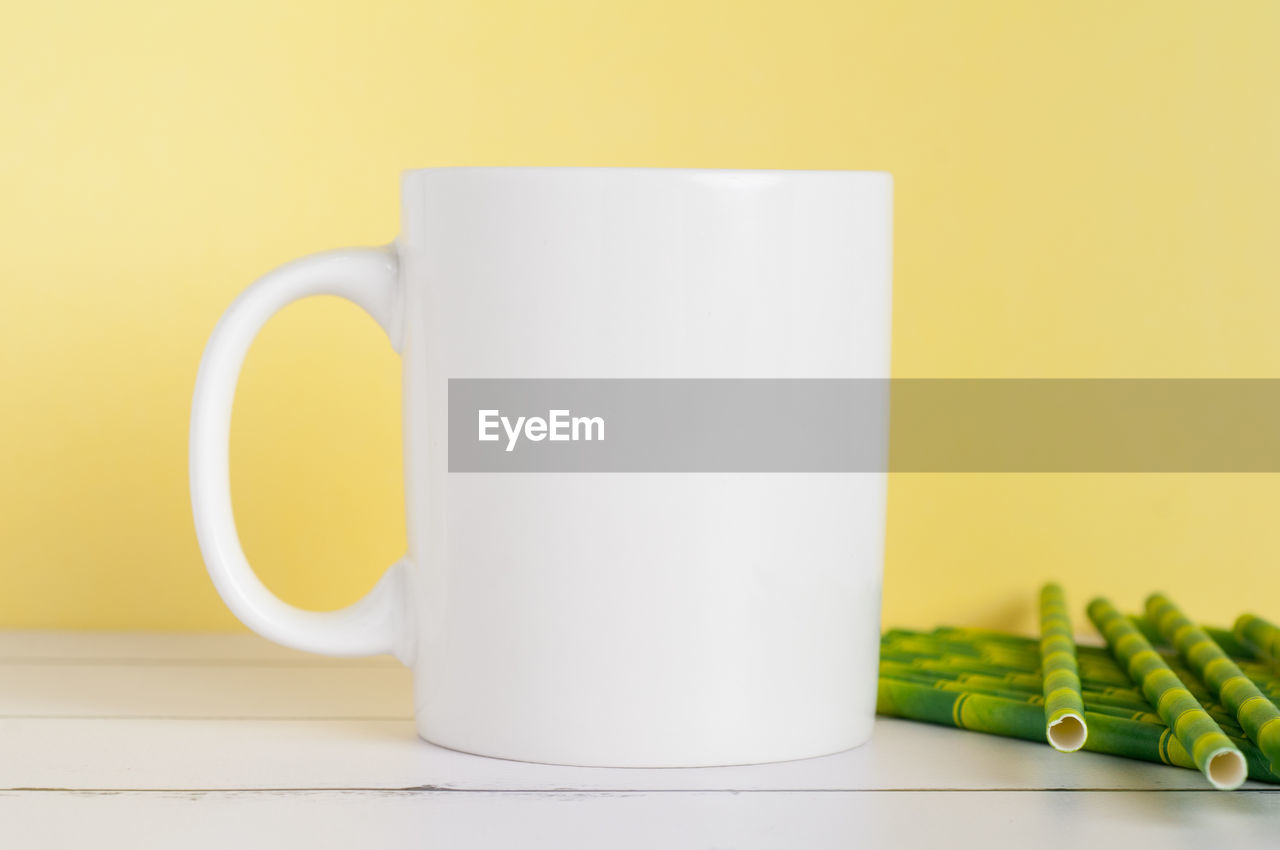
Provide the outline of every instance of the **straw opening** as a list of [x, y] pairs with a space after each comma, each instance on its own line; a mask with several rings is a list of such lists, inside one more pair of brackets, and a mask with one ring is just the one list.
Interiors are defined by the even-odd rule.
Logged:
[[1220, 790], [1233, 790], [1243, 783], [1247, 776], [1247, 765], [1241, 753], [1233, 750], [1222, 750], [1210, 758], [1205, 772], [1212, 784]]
[[1047, 730], [1047, 736], [1050, 744], [1056, 749], [1063, 752], [1073, 752], [1079, 750], [1085, 743], [1087, 736], [1087, 728], [1083, 718], [1074, 714], [1067, 714], [1048, 725]]

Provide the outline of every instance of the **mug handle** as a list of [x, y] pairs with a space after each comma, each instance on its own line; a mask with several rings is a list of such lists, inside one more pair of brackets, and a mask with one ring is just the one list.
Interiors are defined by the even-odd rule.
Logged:
[[207, 568], [222, 599], [242, 622], [260, 635], [286, 646], [326, 655], [353, 656], [390, 653], [407, 662], [409, 646], [405, 608], [407, 561], [403, 559], [390, 567], [364, 599], [334, 612], [310, 612], [285, 603], [264, 586], [248, 563], [238, 538], [232, 510], [229, 474], [229, 438], [233, 399], [243, 360], [254, 338], [269, 318], [291, 302], [313, 295], [336, 295], [356, 303], [380, 324], [399, 353], [402, 321], [397, 255], [392, 247], [347, 249], [318, 254], [289, 263], [261, 278], [235, 300], [216, 326], [204, 351], [195, 387], [191, 421], [189, 471], [193, 513], [198, 540]]

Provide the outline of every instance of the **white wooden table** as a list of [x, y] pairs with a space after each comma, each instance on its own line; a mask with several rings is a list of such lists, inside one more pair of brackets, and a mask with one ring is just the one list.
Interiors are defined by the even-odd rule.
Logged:
[[580, 769], [486, 759], [434, 747], [414, 736], [408, 674], [391, 659], [347, 661], [298, 654], [247, 636], [0, 633], [0, 848], [85, 847], [169, 848], [578, 847], [601, 848], [1014, 847], [1089, 849], [1094, 846], [1273, 847], [1280, 838], [1280, 788], [1250, 783], [1235, 793], [1214, 792], [1196, 772], [1085, 753], [1061, 755], [1044, 746], [894, 720], [880, 719], [871, 745], [831, 757], [765, 766], [685, 770]]

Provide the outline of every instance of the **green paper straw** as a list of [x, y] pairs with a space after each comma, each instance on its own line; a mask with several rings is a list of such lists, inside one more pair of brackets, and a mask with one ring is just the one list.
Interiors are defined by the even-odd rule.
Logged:
[[1236, 659], [1252, 661], [1256, 660], [1254, 654], [1242, 643], [1235, 637], [1231, 630], [1214, 627], [1206, 625], [1202, 625], [1203, 630], [1228, 655]]
[[[1199, 626], [1206, 635], [1212, 639], [1226, 655], [1238, 661], [1247, 661], [1253, 659], [1253, 654], [1228, 630], [1205, 625]], [[1151, 621], [1149, 616], [1130, 615], [1129, 619], [1157, 649], [1162, 646], [1169, 645], [1166, 638]]]
[[1061, 587], [1053, 582], [1042, 587], [1040, 595], [1040, 665], [1042, 670], [1046, 739], [1056, 750], [1067, 753], [1079, 750], [1086, 742], [1088, 734], [1075, 647], [1066, 601]]
[[[940, 642], [930, 646], [927, 640], [885, 642], [881, 645], [886, 653], [931, 657], [944, 663], [960, 666], [988, 667], [993, 671], [1014, 669], [1025, 671], [1037, 669], [1040, 664], [1038, 640], [1029, 644], [1029, 651], [1018, 653], [992, 652], [981, 644], [972, 644], [966, 654], [952, 642]], [[1081, 678], [1129, 687], [1133, 683], [1105, 650], [1088, 647], [1077, 647], [1077, 657]]]
[[[1043, 707], [1044, 699], [1040, 693], [1004, 686], [998, 682], [983, 681], [964, 676], [957, 678], [940, 678], [933, 674], [916, 670], [887, 669], [882, 667], [880, 671], [881, 678], [914, 683], [939, 689], [959, 692], [978, 693], [1024, 702]], [[1096, 702], [1086, 694], [1084, 698], [1084, 711], [1113, 716], [1163, 726], [1163, 722], [1158, 715], [1151, 713], [1145, 703], [1140, 708]]]
[[1198, 675], [1237, 718], [1240, 726], [1268, 759], [1273, 770], [1280, 766], [1280, 711], [1202, 629], [1195, 626], [1167, 596], [1157, 593], [1149, 597], [1146, 604], [1147, 616], [1170, 645], [1174, 646]]
[[[1116, 676], [1127, 686], [1132, 681], [1106, 649], [1077, 645], [1077, 657], [1081, 678], [1087, 687], [1091, 681], [1097, 684]], [[1280, 698], [1280, 680], [1266, 664], [1234, 657], [1235, 662], [1263, 692], [1274, 699]], [[1204, 701], [1211, 701], [1215, 698], [1190, 673], [1178, 656], [1176, 650], [1156, 648], [1157, 653], [1161, 655], [1191, 691]], [[1036, 661], [1019, 659], [1016, 666], [1022, 669], [1029, 668]], [[972, 652], [978, 652], [982, 644], [975, 641], [972, 645]], [[962, 660], [949, 658], [948, 663], [961, 664]], [[994, 666], [1006, 661], [994, 662], [986, 662]], [[1018, 638], [1026, 641], [1031, 645], [1031, 639]], [[1213, 632], [1206, 630], [1212, 637]]]
[[[904, 663], [938, 671], [953, 670], [999, 677], [1022, 678], [1029, 684], [1034, 682], [1038, 689], [1043, 683], [1039, 675], [1040, 664], [1038, 654], [1029, 656], [1017, 663], [981, 661], [968, 657], [950, 655], [942, 656], [902, 651], [896, 646], [882, 647], [881, 656], [882, 660]], [[1080, 660], [1080, 677], [1086, 689], [1131, 694], [1133, 698], [1145, 704], [1145, 697], [1111, 656], [1099, 659]], [[1211, 699], [1206, 688], [1202, 695]]]
[[[1022, 698], [1028, 694], [1043, 694], [1043, 681], [1038, 674], [1038, 644], [1036, 654], [1024, 653], [1017, 665], [1000, 667], [983, 664], [980, 672], [971, 672], [970, 663], [982, 644], [979, 640], [966, 647], [967, 657], [949, 656], [945, 662], [930, 655], [903, 654], [900, 650], [905, 640], [891, 640], [904, 637], [902, 629], [887, 637], [881, 655], [881, 675], [917, 679], [921, 676], [928, 677], [927, 681], [953, 680], [962, 684], [962, 689], [1013, 693]], [[1150, 711], [1150, 703], [1106, 649], [1092, 647], [1077, 647], [1080, 654], [1083, 703], [1086, 710], [1133, 716]], [[1216, 702], [1211, 694], [1179, 660], [1175, 651], [1170, 658], [1171, 666], [1210, 715], [1232, 737], [1244, 737], [1234, 714]], [[1103, 681], [1093, 679], [1099, 669], [1106, 675]], [[1116, 676], [1123, 686], [1112, 686]], [[912, 650], [921, 650], [921, 646], [913, 643]], [[954, 641], [946, 640], [947, 646], [954, 646]]]
[[1127, 619], [1133, 624], [1154, 647], [1158, 647], [1166, 645], [1166, 641], [1157, 628], [1147, 617], [1140, 615], [1127, 615]]
[[[1043, 694], [1043, 681], [1037, 674], [1023, 673], [1011, 673], [1000, 676], [993, 676], [982, 673], [971, 673], [958, 668], [928, 664], [908, 664], [883, 658], [880, 665], [880, 675], [892, 678], [902, 678], [917, 681], [952, 681], [960, 683], [969, 689], [1016, 694], [1020, 697]], [[1132, 688], [1107, 688], [1092, 690], [1086, 687], [1081, 691], [1085, 709], [1089, 711], [1101, 710], [1105, 707], [1130, 714], [1150, 712], [1151, 706], [1142, 693]], [[1244, 734], [1238, 727], [1234, 716], [1224, 708], [1213, 705], [1204, 708], [1230, 734]]]
[[1268, 621], [1255, 615], [1246, 613], [1241, 615], [1236, 621], [1233, 628], [1233, 634], [1254, 656], [1269, 663], [1273, 668], [1280, 665], [1280, 629]]
[[[997, 647], [1010, 651], [1020, 648], [1024, 650], [1034, 649], [1036, 639], [1018, 635], [1006, 634], [968, 627], [948, 627], [944, 626], [927, 633], [907, 632], [903, 630], [893, 630], [890, 634], [950, 641], [957, 646], [969, 645], [975, 647]], [[1255, 662], [1256, 655], [1228, 630], [1207, 626], [1201, 626], [1231, 657], [1248, 662]], [[1144, 617], [1132, 616], [1132, 620], [1154, 645], [1163, 644], [1163, 640]], [[1098, 647], [1077, 646], [1077, 655], [1082, 658], [1086, 653], [1106, 651]], [[1267, 675], [1275, 675], [1268, 667]], [[1280, 650], [1280, 641], [1276, 645]]]
[[1246, 768], [1244, 756], [1133, 624], [1103, 598], [1097, 598], [1088, 605], [1089, 617], [1106, 639], [1112, 651], [1142, 689], [1147, 698], [1201, 771], [1215, 788], [1228, 791], [1237, 787], [1245, 780]]
[[[986, 695], [941, 690], [918, 684], [882, 678], [878, 681], [877, 710], [878, 714], [1044, 743], [1043, 714], [1040, 706]], [[1090, 731], [1084, 750], [1197, 769], [1197, 764], [1167, 726], [1135, 721], [1085, 711]], [[1239, 751], [1250, 778], [1280, 784], [1280, 779], [1268, 769], [1265, 758], [1248, 742], [1240, 740]]]

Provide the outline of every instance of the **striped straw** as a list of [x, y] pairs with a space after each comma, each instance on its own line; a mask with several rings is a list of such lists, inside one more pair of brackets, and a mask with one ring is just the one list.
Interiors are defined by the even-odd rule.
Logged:
[[1280, 765], [1280, 711], [1204, 631], [1192, 623], [1167, 596], [1157, 593], [1149, 597], [1146, 604], [1147, 617], [1158, 629], [1167, 642], [1175, 647], [1191, 667], [1237, 718], [1240, 726], [1270, 761], [1273, 768]]
[[[1253, 654], [1233, 635], [1231, 631], [1206, 625], [1201, 625], [1201, 629], [1229, 656], [1242, 660], [1253, 658]], [[1140, 616], [1130, 615], [1129, 619], [1157, 649], [1166, 644], [1166, 639], [1147, 616]]]
[[1234, 625], [1233, 634], [1255, 657], [1269, 662], [1274, 666], [1280, 666], [1280, 629], [1266, 620], [1248, 613], [1239, 616]]
[[1246, 779], [1247, 767], [1243, 755], [1134, 625], [1105, 599], [1097, 597], [1088, 606], [1088, 616], [1106, 639], [1109, 647], [1137, 684], [1201, 771], [1215, 788], [1226, 791], [1236, 788]]
[[1040, 620], [1041, 628], [1040, 651], [1045, 709], [1046, 737], [1051, 746], [1061, 752], [1075, 752], [1085, 744], [1088, 734], [1075, 647], [1066, 601], [1061, 587], [1055, 583], [1048, 583], [1040, 591]]
[[[942, 690], [922, 684], [881, 677], [878, 682], [877, 710], [879, 714], [1038, 742], [1043, 740], [1043, 713], [1039, 705], [982, 694]], [[1085, 745], [1086, 750], [1194, 769], [1198, 766], [1167, 726], [1124, 719], [1086, 711], [1091, 734]], [[1280, 784], [1280, 778], [1270, 772], [1264, 757], [1249, 742], [1241, 740], [1239, 744], [1250, 778]]]
[[[953, 680], [974, 688], [1039, 696], [1043, 704], [1043, 678], [1037, 673], [1013, 671], [992, 674], [986, 671], [970, 672], [962, 666], [939, 663], [927, 658], [905, 660], [887, 652], [881, 652], [880, 675], [895, 678], [927, 678], [933, 681]], [[1093, 711], [1102, 706], [1127, 709], [1131, 713], [1151, 711], [1150, 703], [1139, 689], [1135, 688], [1124, 672], [1117, 666], [1115, 670], [1125, 677], [1126, 687], [1115, 687], [1102, 683], [1091, 683], [1087, 671], [1082, 677], [1082, 696], [1086, 711]], [[1229, 735], [1242, 734], [1233, 713], [1212, 702], [1212, 697], [1207, 690], [1202, 694], [1191, 691], [1210, 715]], [[1110, 663], [1115, 666], [1115, 661], [1108, 656]]]
[[[924, 671], [904, 669], [899, 665], [891, 667], [881, 664], [880, 678], [923, 685], [941, 690], [989, 695], [1031, 704], [1043, 708], [1044, 700], [1039, 692], [1032, 692], [999, 682], [964, 676], [958, 677], [941, 676]], [[1102, 714], [1158, 725], [1165, 728], [1163, 721], [1149, 709], [1144, 700], [1140, 708], [1098, 702], [1089, 698], [1087, 691], [1085, 695], [1087, 712]], [[1223, 726], [1230, 736], [1237, 733]]]

